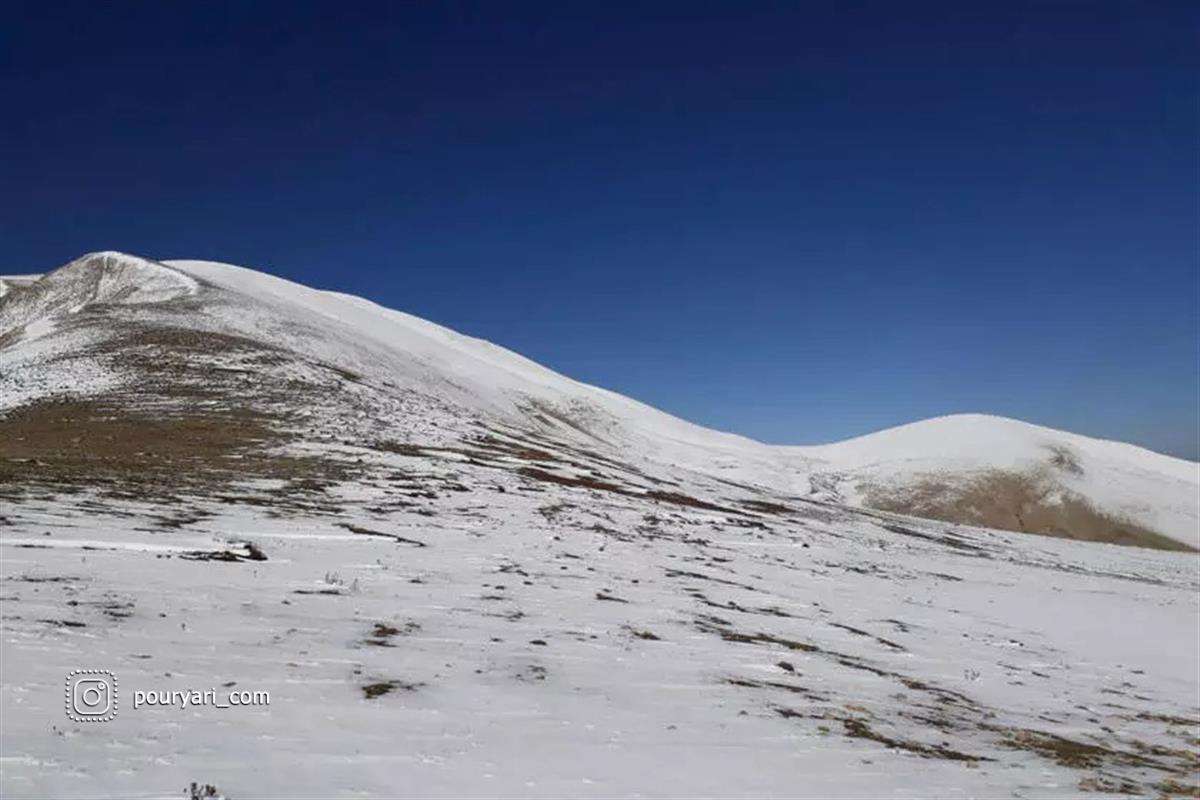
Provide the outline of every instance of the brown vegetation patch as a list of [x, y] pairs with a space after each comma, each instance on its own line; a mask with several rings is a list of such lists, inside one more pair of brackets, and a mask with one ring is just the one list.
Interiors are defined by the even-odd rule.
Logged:
[[406, 456], [417, 457], [427, 455], [425, 449], [416, 444], [387, 440], [375, 442], [372, 446], [374, 449]]
[[814, 645], [763, 633], [746, 634], [731, 630], [726, 629], [718, 631], [722, 640], [739, 643], [762, 644], [775, 644], [791, 650], [811, 653], [820, 652], [821, 648]]
[[265, 445], [275, 437], [266, 417], [244, 412], [209, 412], [167, 417], [154, 417], [122, 409], [117, 403], [94, 400], [49, 400], [17, 408], [4, 418], [5, 435], [0, 440], [0, 485], [34, 481], [57, 482], [90, 481], [95, 479], [139, 482], [154, 478], [166, 479], [170, 474], [224, 471], [232, 454], [252, 447]]
[[658, 501], [671, 503], [682, 506], [707, 510], [729, 513], [740, 513], [729, 509], [676, 492], [670, 492], [653, 490], [646, 493], [646, 497]]
[[699, 615], [696, 621], [696, 627], [703, 632], [719, 635], [723, 640], [737, 643], [777, 645], [795, 651], [816, 654], [842, 666], [861, 671], [880, 677], [896, 680], [909, 689], [926, 693], [942, 704], [971, 709], [977, 708], [975, 702], [964, 694], [929, 684], [889, 670], [878, 667], [857, 656], [825, 649], [816, 645], [761, 632], [745, 633], [733, 629], [729, 621], [710, 615]]
[[[196, 490], [212, 496], [216, 489], [240, 481], [270, 478], [328, 478], [339, 470], [323, 460], [273, 455], [270, 450], [288, 441], [271, 415], [246, 409], [177, 407], [173, 409], [134, 410], [118, 398], [83, 400], [44, 400], [12, 410], [3, 418], [4, 436], [0, 438], [0, 496], [19, 498], [29, 487], [48, 486], [60, 490], [90, 488], [125, 498], [164, 499]], [[269, 504], [286, 505], [286, 497], [270, 498]]]
[[1061, 766], [1077, 768], [1094, 768], [1102, 766], [1107, 760], [1132, 766], [1150, 767], [1157, 766], [1154, 761], [1136, 754], [1115, 750], [1099, 745], [1082, 742], [1042, 731], [1026, 730], [1017, 730], [1008, 733], [1004, 742], [1008, 747], [1035, 752], [1054, 761]]
[[175, 356], [207, 355], [237, 352], [279, 352], [262, 342], [243, 336], [168, 325], [152, 325], [124, 323], [118, 335], [92, 348], [93, 353], [135, 354], [140, 350], [151, 349]]
[[[947, 534], [937, 535], [921, 532], [905, 526], [894, 524], [881, 524], [880, 527], [891, 532], [902, 535], [944, 545], [963, 552], [979, 555], [983, 555], [986, 551], [982, 548], [967, 542], [958, 537]], [[954, 576], [942, 576], [938, 577], [947, 577], [954, 581]]]
[[419, 624], [409, 621], [400, 628], [386, 623], [375, 623], [371, 633], [364, 641], [368, 645], [383, 647], [395, 647], [390, 640], [396, 636], [412, 634], [420, 628]]
[[799, 685], [780, 681], [766, 681], [740, 678], [726, 678], [725, 683], [736, 686], [750, 688], [781, 690], [800, 695], [813, 702], [830, 702], [830, 697]]
[[1178, 715], [1147, 712], [1141, 712], [1135, 715], [1136, 719], [1160, 722], [1171, 725], [1187, 726], [1200, 729], [1200, 718]]
[[786, 515], [794, 512], [786, 506], [778, 503], [758, 500], [741, 501], [741, 505], [747, 509], [761, 513], [779, 515]]
[[661, 641], [661, 637], [649, 631], [636, 629], [630, 626], [623, 626], [626, 631], [636, 638], [647, 641]]
[[833, 627], [841, 629], [859, 636], [870, 638], [887, 647], [897, 651], [905, 652], [906, 648], [885, 638], [874, 635], [867, 631], [847, 625], [834, 622], [828, 623]]
[[420, 683], [416, 683], [397, 680], [388, 680], [365, 685], [361, 688], [366, 699], [374, 699], [389, 693], [398, 689], [404, 691], [414, 691], [425, 684]]
[[399, 544], [407, 544], [422, 548], [429, 546], [421, 541], [405, 537], [395, 534], [377, 531], [350, 523], [340, 522], [339, 526], [353, 533], [364, 535], [389, 539]]
[[1185, 784], [1174, 780], [1168, 779], [1157, 784], [1155, 788], [1165, 797], [1177, 797], [1200, 798], [1200, 785], [1192, 784]]
[[517, 471], [520, 475], [537, 480], [567, 486], [592, 489], [626, 495], [630, 494], [627, 490], [615, 484], [587, 476], [567, 476], [532, 467], [522, 467]]
[[[887, 735], [874, 729], [864, 720], [841, 711], [808, 712], [786, 707], [777, 706], [773, 709], [778, 715], [787, 719], [805, 719], [832, 720], [841, 722], [847, 737], [864, 739], [876, 742], [890, 748], [912, 753], [925, 758], [965, 762], [973, 764], [981, 762], [990, 762], [996, 760], [989, 757], [972, 755], [950, 748], [947, 743], [931, 744]], [[846, 710], [865, 712], [863, 707], [847, 703]], [[759, 682], [739, 682], [739, 685], [757, 685]], [[821, 733], [828, 733], [829, 729], [824, 726], [819, 726]]]
[[513, 457], [528, 461], [554, 463], [562, 460], [546, 450], [489, 435], [485, 435], [471, 440], [470, 444], [482, 450], [495, 454], [499, 454]]
[[853, 718], [842, 719], [847, 736], [868, 739], [883, 744], [888, 747], [911, 752], [926, 758], [937, 758], [946, 760], [972, 762], [991, 761], [995, 759], [966, 754], [943, 745], [933, 745], [890, 737], [874, 730], [864, 721]]
[[[1045, 474], [990, 470], [959, 482], [931, 476], [901, 487], [863, 486], [867, 505], [874, 509], [956, 523], [1063, 538], [1178, 551], [1192, 551], [1191, 547], [1131, 521], [1107, 514], [1095, 508], [1083, 497], [1061, 490]], [[1059, 468], [1072, 472], [1068, 460]]]
[[127, 376], [127, 384], [100, 397], [83, 400], [47, 398], [8, 412], [2, 422], [6, 434], [0, 441], [0, 492], [14, 493], [31, 486], [45, 486], [60, 491], [96, 487], [104, 494], [131, 499], [168, 499], [191, 491], [213, 496], [215, 489], [236, 482], [266, 478], [289, 480], [288, 490], [263, 500], [275, 510], [304, 505], [307, 510], [323, 510], [296, 498], [297, 488], [312, 496], [315, 488], [345, 478], [350, 467], [321, 458], [277, 456], [279, 446], [299, 438], [286, 411], [302, 401], [329, 402], [320, 380], [270, 379], [261, 370], [298, 359], [297, 355], [247, 337], [162, 323], [150, 324], [128, 320], [118, 307], [89, 307], [63, 324], [84, 325], [100, 314], [108, 337], [72, 357], [98, 359]]

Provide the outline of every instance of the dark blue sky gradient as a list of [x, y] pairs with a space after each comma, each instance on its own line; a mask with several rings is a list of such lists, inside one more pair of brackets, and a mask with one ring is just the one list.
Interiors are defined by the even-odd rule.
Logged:
[[1197, 7], [1193, 3], [847, 2], [807, 3], [256, 3], [20, 3], [7, 5], [0, 34], [0, 272], [42, 271], [94, 249], [231, 261], [317, 286], [352, 292], [505, 345], [571, 376], [628, 394], [694, 421], [777, 443], [824, 442], [927, 416], [963, 411], [997, 413], [1200, 458], [1200, 279]]

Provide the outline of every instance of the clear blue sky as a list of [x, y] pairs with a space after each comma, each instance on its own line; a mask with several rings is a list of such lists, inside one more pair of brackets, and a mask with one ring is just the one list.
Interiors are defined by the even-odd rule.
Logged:
[[231, 261], [314, 285], [356, 293], [510, 347], [574, 377], [620, 391], [702, 424], [781, 443], [824, 442], [927, 416], [963, 411], [995, 413], [1200, 457], [1200, 204], [1198, 7], [1192, 2], [696, 2], [618, 3], [187, 2], [33, 3], [6, 5], [0, 42], [0, 272], [42, 271], [96, 248]]

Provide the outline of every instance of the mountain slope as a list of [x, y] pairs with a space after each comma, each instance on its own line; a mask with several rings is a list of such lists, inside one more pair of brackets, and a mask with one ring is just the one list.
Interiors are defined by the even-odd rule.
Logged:
[[[548, 796], [909, 797], [1195, 795], [1200, 764], [1200, 555], [1050, 539], [922, 519], [859, 505], [871, 492], [931, 475], [1054, 470], [1046, 480], [1073, 481], [1098, 507], [1189, 475], [1169, 458], [1004, 420], [950, 417], [816, 448], [776, 448], [700, 428], [611, 393], [576, 383], [496, 347], [354, 298], [315, 291], [236, 267], [105, 254], [80, 259], [45, 282], [14, 281], [0, 304], [0, 796], [173, 797], [195, 780], [236, 797]], [[95, 723], [71, 719], [63, 679], [75, 669], [109, 670], [118, 678], [116, 717]], [[147, 694], [196, 690], [222, 701], [146, 703]], [[268, 694], [258, 705], [228, 705], [231, 691]]]
[[[0, 301], [0, 387], [4, 405], [18, 405], [56, 393], [85, 397], [146, 380], [145, 370], [130, 366], [128, 356], [158, 335], [173, 340], [149, 351], [178, 361], [180, 331], [192, 331], [199, 337], [178, 367], [200, 385], [210, 381], [199, 367], [258, 351], [257, 359], [223, 368], [241, 370], [238, 394], [253, 377], [269, 387], [278, 378], [280, 353], [301, 364], [307, 392], [322, 392], [323, 381], [312, 372], [341, 370], [357, 379], [357, 404], [402, 398], [553, 435], [653, 471], [704, 475], [794, 495], [1012, 530], [1155, 547], [1200, 546], [1200, 466], [1121, 443], [1101, 441], [996, 417], [962, 415], [921, 422], [839, 443], [812, 447], [774, 447], [693, 425], [611, 392], [575, 382], [509, 351], [356, 297], [315, 290], [236, 266], [196, 261], [156, 262], [112, 253], [87, 256]], [[63, 335], [40, 341], [61, 326]], [[199, 356], [196, 347], [220, 350]]]

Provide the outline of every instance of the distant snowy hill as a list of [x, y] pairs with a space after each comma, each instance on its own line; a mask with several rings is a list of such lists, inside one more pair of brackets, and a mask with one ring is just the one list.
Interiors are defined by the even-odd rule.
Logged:
[[[237, 266], [95, 253], [41, 277], [0, 279], [0, 797], [172, 797], [196, 781], [233, 797], [460, 797], [467, 796], [974, 797], [1197, 796], [1200, 782], [1200, 553], [1182, 552], [1198, 542], [1198, 464], [997, 417], [962, 415], [929, 420], [830, 445], [777, 448], [694, 425], [617, 394], [568, 379], [510, 351], [356, 297], [311, 289]], [[113, 714], [90, 721], [78, 706], [78, 670], [110, 670], [117, 681]], [[143, 703], [146, 692], [268, 692], [260, 705]]]

